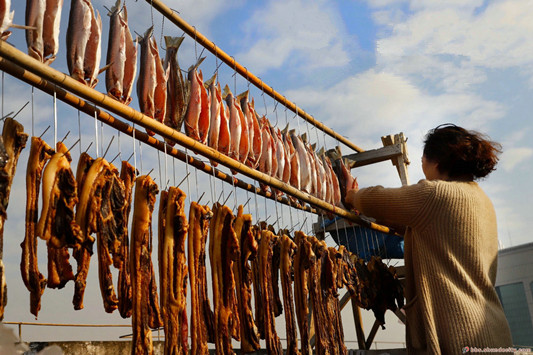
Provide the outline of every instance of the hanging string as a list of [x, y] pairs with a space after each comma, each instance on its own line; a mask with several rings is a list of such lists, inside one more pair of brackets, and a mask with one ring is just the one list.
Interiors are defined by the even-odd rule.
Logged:
[[143, 164], [142, 149], [142, 145], [140, 140], [139, 142], [139, 155], [140, 169], [141, 175], [143, 171]]
[[56, 148], [57, 144], [57, 99], [56, 92], [54, 89], [53, 102], [54, 120], [54, 145]]
[[158, 160], [159, 177], [160, 183], [160, 188], [163, 189], [164, 187], [162, 177], [161, 163], [160, 154], [160, 150], [157, 150]]
[[[32, 131], [32, 136], [34, 136], [34, 88], [32, 85], [31, 97], [32, 95], [31, 106], [31, 113]], [[2, 91], [3, 89], [3, 84], [2, 86]], [[3, 113], [2, 111], [2, 115], [3, 117]], [[81, 146], [80, 144], [80, 148], [81, 150]], [[4, 73], [3, 71], [2, 73]]]
[[121, 149], [120, 136], [121, 136], [120, 131], [117, 131], [117, 137], [118, 153], [119, 157], [122, 162], [122, 153]]
[[95, 135], [95, 149], [96, 153], [95, 157], [98, 158], [99, 156], [99, 151], [98, 146], [99, 148], [98, 139], [98, 124], [97, 117], [96, 106], [94, 106], [94, 117]]
[[186, 159], [186, 171], [187, 189], [187, 195], [189, 198], [189, 205], [192, 201], [190, 194], [190, 181], [188, 177], [189, 175], [189, 158], [188, 151], [189, 150], [185, 149]]
[[259, 209], [257, 197], [257, 191], [256, 180], [254, 180], [254, 196], [255, 200], [256, 214], [258, 220], [259, 218]]
[[[78, 111], [78, 116], [77, 114], [78, 122], [78, 135], [80, 143], [79, 147], [80, 155], [82, 154], [81, 134], [81, 113], [79, 109]], [[32, 104], [32, 117], [33, 115], [33, 102]], [[33, 116], [32, 118], [32, 126], [33, 126]], [[32, 127], [32, 131], [33, 131], [33, 127]]]
[[165, 169], [165, 174], [166, 188], [168, 189], [169, 180], [168, 175], [168, 157], [167, 148], [167, 144], [164, 145]]
[[133, 128], [132, 132], [133, 132], [132, 136], [133, 150], [134, 166], [135, 172], [137, 172], [137, 168], [136, 151], [136, 139], [135, 134], [136, 130], [135, 128], [135, 124], [133, 124]]

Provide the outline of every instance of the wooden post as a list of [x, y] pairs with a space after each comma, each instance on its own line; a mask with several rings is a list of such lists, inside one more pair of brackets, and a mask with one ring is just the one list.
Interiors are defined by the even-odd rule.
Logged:
[[351, 300], [354, 319], [358, 344], [360, 350], [367, 350], [368, 348], [365, 341], [365, 336], [363, 327], [362, 322], [362, 320], [360, 308], [356, 303], [354, 298], [352, 296]]
[[409, 185], [409, 180], [407, 167], [410, 163], [408, 156], [406, 143], [407, 141], [402, 132], [393, 136], [391, 135], [381, 137], [382, 142], [384, 146], [389, 146], [398, 144], [402, 150], [402, 154], [391, 158], [392, 164], [396, 167], [402, 183], [402, 186]]

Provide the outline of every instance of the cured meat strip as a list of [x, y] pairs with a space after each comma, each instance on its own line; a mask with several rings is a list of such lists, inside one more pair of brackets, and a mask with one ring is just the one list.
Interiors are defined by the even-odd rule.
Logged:
[[101, 40], [102, 24], [101, 18], [99, 12], [94, 10], [90, 0], [73, 0], [71, 4], [67, 34], [67, 65], [71, 76], [75, 79], [87, 85], [93, 89], [98, 82], [97, 78], [101, 57], [101, 48], [100, 44]]
[[207, 291], [206, 260], [206, 252], [205, 250], [209, 225], [212, 214], [208, 206], [203, 206], [193, 201], [190, 206], [189, 217], [188, 244], [189, 276], [191, 288], [191, 320], [190, 324], [191, 330], [191, 354], [208, 354], [207, 342], [214, 342], [214, 326], [213, 313], [210, 306]]
[[315, 350], [317, 353], [324, 354], [329, 353], [331, 347], [329, 342], [328, 325], [327, 315], [325, 311], [325, 302], [322, 289], [322, 269], [324, 266], [324, 259], [327, 255], [327, 249], [325, 244], [313, 237], [307, 237], [313, 246], [313, 251], [316, 257], [316, 261], [310, 265], [309, 272], [309, 292], [311, 304], [313, 311], [313, 319], [315, 327], [315, 335], [316, 339], [315, 344]]
[[253, 317], [251, 299], [252, 301], [252, 274], [250, 261], [257, 257], [258, 246], [252, 226], [252, 216], [249, 214], [243, 214], [243, 206], [240, 204], [234, 227], [238, 242], [240, 252], [238, 261], [233, 264], [233, 271], [235, 276], [235, 280], [240, 321], [241, 349], [242, 353], [248, 353], [257, 351], [260, 347], [258, 330]]
[[132, 354], [153, 354], [152, 334], [150, 329], [155, 325], [154, 319], [157, 318], [159, 308], [157, 304], [157, 294], [154, 295], [153, 288], [154, 281], [153, 266], [151, 259], [152, 245], [152, 234], [151, 229], [152, 215], [158, 191], [158, 188], [154, 181], [146, 174], [137, 178], [136, 182], [132, 228], [132, 235], [130, 255], [131, 256], [130, 269], [132, 284], [133, 297], [132, 322], [133, 333], [132, 346]]
[[104, 308], [106, 312], [111, 313], [118, 307], [118, 300], [114, 290], [112, 276], [110, 269], [111, 263], [119, 270], [123, 262], [123, 256], [121, 253], [121, 245], [123, 242], [127, 227], [123, 219], [123, 210], [126, 204], [125, 195], [125, 185], [119, 177], [118, 170], [110, 163], [109, 168], [104, 170], [98, 179], [105, 179], [101, 191], [96, 191], [96, 195], [92, 198], [101, 198], [100, 209], [97, 215], [97, 240], [98, 262], [98, 269], [100, 288], [104, 304]]
[[312, 354], [311, 348], [310, 346], [308, 316], [309, 318], [309, 306], [308, 302], [309, 290], [309, 272], [310, 267], [316, 263], [316, 257], [313, 251], [311, 243], [307, 240], [307, 236], [302, 231], [295, 231], [295, 242], [297, 246], [297, 251], [294, 260], [295, 301], [297, 320], [301, 338], [301, 350], [302, 354], [307, 355]]
[[127, 318], [131, 316], [132, 308], [132, 289], [130, 273], [129, 241], [127, 228], [128, 224], [131, 207], [133, 185], [135, 181], [136, 172], [134, 167], [126, 161], [122, 161], [120, 176], [120, 178], [124, 184], [125, 192], [125, 205], [123, 211], [123, 222], [126, 227], [123, 241], [121, 244], [123, 263], [119, 269], [118, 282], [118, 288], [117, 292], [118, 296], [118, 309], [122, 318]]
[[85, 157], [79, 161], [83, 164], [78, 166], [76, 177], [79, 184], [80, 195], [75, 217], [78, 224], [81, 230], [82, 239], [81, 243], [75, 246], [73, 250], [73, 255], [77, 262], [77, 271], [75, 281], [75, 290], [73, 300], [74, 309], [78, 310], [83, 308], [83, 300], [91, 257], [93, 253], [93, 245], [96, 239], [91, 235], [98, 231], [98, 215], [101, 211], [102, 199], [102, 190], [108, 176], [109, 176], [110, 165], [103, 158], [99, 158], [91, 162], [91, 158]]
[[340, 304], [338, 298], [339, 294], [337, 289], [343, 288], [342, 275], [342, 254], [333, 247], [329, 247], [324, 258], [325, 265], [322, 269], [321, 283], [324, 291], [323, 294], [326, 302], [323, 305], [325, 306], [327, 319], [329, 342], [332, 354], [347, 355], [347, 349], [344, 343], [344, 335], [341, 314]]
[[280, 267], [281, 281], [283, 296], [283, 303], [285, 311], [286, 332], [287, 344], [286, 355], [296, 355], [300, 354], [298, 349], [296, 323], [294, 309], [294, 299], [292, 287], [294, 270], [293, 267], [293, 261], [297, 248], [296, 244], [292, 241], [290, 237], [284, 234], [280, 239]]
[[259, 246], [259, 261], [261, 273], [262, 302], [262, 306], [264, 309], [264, 326], [266, 346], [267, 352], [270, 354], [283, 354], [283, 351], [280, 340], [276, 332], [273, 305], [273, 287], [271, 278], [272, 272], [272, 260], [273, 246], [279, 237], [273, 234], [271, 231], [263, 229]]
[[281, 238], [277, 238], [273, 243], [272, 250], [272, 267], [271, 269], [272, 273], [272, 277], [271, 281], [273, 290], [273, 296], [272, 300], [273, 304], [274, 314], [277, 317], [282, 314], [283, 310], [283, 306], [280, 295], [279, 286], [279, 276], [281, 256]]
[[132, 101], [131, 93], [136, 72], [137, 62], [137, 42], [134, 43], [127, 21], [127, 9], [125, 5], [121, 6], [121, 0], [117, 0], [115, 5], [108, 14], [110, 17], [110, 25], [108, 41], [107, 59], [106, 61], [109, 67], [106, 71], [106, 89], [109, 95], [121, 102], [127, 105]]
[[188, 229], [188, 222], [184, 211], [185, 193], [176, 187], [170, 187], [168, 192], [163, 190], [160, 198], [158, 252], [160, 283], [160, 305], [165, 333], [164, 354], [188, 354], [188, 326], [186, 305], [187, 289], [187, 269], [185, 252], [185, 246]]
[[81, 231], [74, 217], [74, 208], [78, 200], [76, 182], [70, 166], [71, 158], [67, 148], [62, 142], [58, 142], [55, 153], [44, 169], [42, 187], [43, 207], [36, 231], [37, 235], [47, 241], [48, 257], [48, 274], [47, 287], [52, 288], [63, 288], [67, 282], [74, 279], [69, 259], [70, 255], [67, 248], [78, 245], [81, 240]]
[[211, 264], [213, 288], [214, 318], [215, 332], [215, 345], [217, 354], [233, 354], [233, 350], [231, 340], [231, 336], [239, 340], [240, 331], [239, 318], [237, 310], [237, 301], [235, 293], [235, 282], [233, 272], [233, 263], [238, 260], [240, 251], [236, 235], [233, 227], [233, 223], [235, 218], [229, 207], [216, 203], [213, 208], [213, 217], [211, 221], [210, 230], [209, 255]]
[[2, 134], [0, 141], [0, 321], [3, 319], [4, 309], [7, 302], [7, 288], [5, 278], [3, 259], [3, 242], [4, 224], [7, 217], [7, 210], [12, 182], [15, 174], [19, 156], [21, 151], [25, 148], [28, 136], [24, 131], [24, 127], [14, 119], [9, 117], [5, 119]]
[[[251, 261], [252, 277], [252, 281], [254, 297], [255, 319], [256, 324], [259, 332], [260, 339], [265, 339], [264, 315], [264, 311], [262, 301], [262, 291], [260, 261], [258, 256]], [[261, 238], [261, 229], [257, 226], [253, 226], [252, 230], [259, 247]]]
[[53, 149], [41, 139], [37, 137], [32, 137], [29, 157], [26, 172], [26, 209], [25, 238], [21, 244], [22, 254], [20, 267], [23, 281], [30, 294], [30, 312], [37, 317], [41, 306], [40, 300], [46, 286], [47, 281], [44, 276], [40, 273], [38, 266], [36, 225], [38, 220], [39, 194], [43, 170], [45, 165], [54, 153]]
[[[184, 37], [173, 37], [165, 36], [166, 51], [166, 55], [164, 64], [164, 68], [169, 74], [167, 85], [167, 101], [166, 114], [164, 122], [166, 125], [179, 131], [180, 130], [184, 120], [190, 95], [190, 83], [186, 80], [184, 80], [177, 58], [178, 49], [183, 41]], [[175, 142], [171, 140], [167, 139], [167, 143], [173, 146]]]

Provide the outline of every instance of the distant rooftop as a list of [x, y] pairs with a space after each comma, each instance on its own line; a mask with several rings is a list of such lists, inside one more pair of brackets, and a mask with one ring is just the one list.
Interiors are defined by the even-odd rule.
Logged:
[[499, 250], [499, 254], [502, 255], [503, 255], [516, 252], [518, 251], [522, 251], [526, 250], [533, 249], [533, 242], [530, 243], [522, 244], [515, 246], [510, 247]]

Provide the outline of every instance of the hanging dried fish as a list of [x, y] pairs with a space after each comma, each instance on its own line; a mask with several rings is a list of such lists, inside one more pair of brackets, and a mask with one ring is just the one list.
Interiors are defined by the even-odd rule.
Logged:
[[[191, 84], [188, 80], [184, 80], [177, 56], [178, 51], [180, 46], [183, 41], [184, 37], [173, 37], [165, 36], [166, 51], [166, 55], [164, 63], [164, 69], [169, 73], [167, 85], [167, 100], [166, 113], [164, 123], [168, 126], [180, 131], [187, 110], [187, 106], [190, 99], [190, 88]], [[173, 146], [175, 142], [166, 138], [167, 143]]]
[[[144, 37], [139, 39], [141, 48], [140, 71], [137, 83], [137, 93], [141, 112], [146, 115], [162, 123], [166, 115], [167, 95], [167, 88], [168, 72], [163, 69], [163, 65], [159, 55], [158, 48], [155, 40], [152, 35], [153, 33], [153, 27], [150, 27], [145, 33]], [[154, 135], [154, 132], [147, 130], [148, 134]]]
[[10, 11], [11, 0], [2, 0], [0, 3], [0, 39], [5, 40], [11, 35], [11, 31], [7, 30], [11, 27], [14, 15], [14, 11]]
[[29, 26], [26, 30], [26, 40], [28, 48], [28, 54], [34, 58], [46, 64], [51, 64], [55, 59], [58, 51], [59, 45], [58, 41], [59, 35], [60, 22], [63, 0], [26, 0], [26, 26]]
[[110, 17], [110, 29], [108, 42], [107, 61], [108, 68], [106, 71], [106, 89], [109, 95], [121, 102], [127, 105], [132, 101], [131, 94], [136, 73], [137, 63], [137, 41], [134, 42], [130, 32], [127, 20], [127, 10], [125, 5], [121, 7], [121, 0], [117, 0], [115, 5], [108, 14]]
[[102, 24], [99, 12], [94, 10], [90, 0], [73, 0], [71, 6], [69, 17], [69, 23], [67, 31], [67, 65], [71, 76], [75, 79], [87, 85], [93, 89], [98, 82], [97, 75], [98, 75], [101, 56], [101, 36]]

